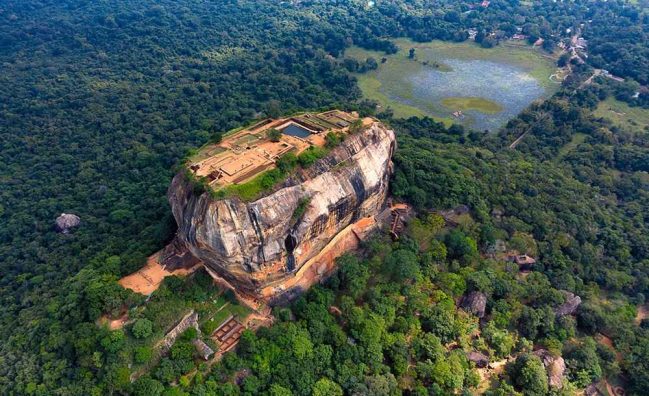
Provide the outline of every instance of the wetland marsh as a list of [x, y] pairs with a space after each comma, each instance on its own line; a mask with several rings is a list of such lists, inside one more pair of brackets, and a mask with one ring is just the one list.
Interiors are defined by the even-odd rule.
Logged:
[[[365, 97], [375, 100], [384, 108], [391, 107], [396, 117], [430, 116], [448, 124], [455, 122], [479, 130], [496, 130], [535, 100], [549, 97], [559, 86], [549, 78], [556, 68], [553, 58], [538, 49], [522, 45], [503, 45], [490, 49], [484, 49], [473, 43], [453, 43], [443, 42], [417, 43], [407, 40], [397, 40], [396, 43], [400, 49], [397, 54], [389, 55], [356, 47], [349, 49], [344, 55], [363, 61], [369, 57], [375, 58], [379, 64], [378, 69], [357, 75], [359, 85]], [[413, 60], [408, 55], [410, 48], [416, 49]]]

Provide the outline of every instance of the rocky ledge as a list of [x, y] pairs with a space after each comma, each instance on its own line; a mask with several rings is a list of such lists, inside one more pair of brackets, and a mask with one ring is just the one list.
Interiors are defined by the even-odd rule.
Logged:
[[168, 196], [178, 228], [176, 239], [171, 245], [175, 252], [185, 249], [204, 263], [213, 276], [222, 278], [240, 293], [267, 301], [308, 286], [325, 276], [333, 269], [332, 260], [344, 250], [354, 246], [354, 240], [361, 238], [384, 205], [388, 190], [388, 182], [392, 169], [391, 158], [396, 145], [394, 132], [379, 122], [373, 122], [360, 132], [347, 136], [343, 142], [309, 168], [298, 170], [272, 192], [254, 202], [244, 202], [235, 196], [217, 200], [210, 192], [197, 193], [183, 171], [175, 176], [169, 189]]

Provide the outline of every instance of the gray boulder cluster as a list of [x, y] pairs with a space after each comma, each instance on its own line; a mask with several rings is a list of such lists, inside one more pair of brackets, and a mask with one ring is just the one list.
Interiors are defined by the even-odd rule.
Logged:
[[81, 222], [80, 218], [76, 215], [72, 214], [62, 213], [55, 221], [55, 225], [56, 231], [64, 234], [68, 234], [74, 228], [78, 227]]
[[562, 291], [566, 298], [565, 302], [559, 306], [554, 309], [555, 315], [558, 317], [574, 314], [581, 303], [581, 298], [573, 293], [566, 291]]

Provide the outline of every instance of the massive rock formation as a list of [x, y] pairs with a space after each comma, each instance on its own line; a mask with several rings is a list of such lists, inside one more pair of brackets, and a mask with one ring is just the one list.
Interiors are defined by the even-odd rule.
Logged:
[[215, 275], [223, 278], [239, 292], [252, 297], [268, 300], [297, 288], [308, 286], [331, 271], [333, 258], [343, 250], [353, 246], [374, 223], [373, 216], [378, 214], [384, 204], [388, 189], [388, 180], [392, 169], [391, 158], [395, 148], [395, 134], [378, 122], [374, 122], [362, 131], [349, 136], [326, 156], [307, 169], [300, 169], [272, 193], [252, 202], [244, 202], [238, 198], [215, 199], [209, 192], [197, 193], [183, 171], [172, 180], [168, 195], [178, 228], [175, 246], [183, 245]]

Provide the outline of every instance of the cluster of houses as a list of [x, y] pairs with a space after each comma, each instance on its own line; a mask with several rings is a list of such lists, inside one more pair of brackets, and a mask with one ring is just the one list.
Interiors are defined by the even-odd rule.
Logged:
[[[518, 32], [510, 37], [508, 37], [507, 33], [499, 30], [495, 31], [489, 33], [487, 37], [491, 37], [500, 40], [504, 40], [509, 39], [517, 41], [521, 41], [528, 40], [529, 36], [522, 33], [522, 28], [518, 27], [517, 30]], [[475, 40], [479, 31], [475, 28], [469, 28], [467, 31], [468, 35], [468, 39], [475, 41]], [[542, 38], [538, 38], [533, 44], [534, 46], [538, 46], [542, 45], [544, 41]]]
[[[579, 58], [579, 60], [583, 62], [582, 57], [587, 57], [586, 51], [588, 44], [587, 40], [580, 36], [578, 32], [568, 40], [559, 40], [558, 47], [562, 50], [571, 53], [572, 56]], [[506, 32], [497, 30], [489, 33], [488, 37], [492, 37], [501, 40], [510, 39], [516, 41], [523, 41], [528, 40], [530, 36], [523, 33], [522, 27], [517, 27], [517, 31], [518, 32], [509, 37]], [[478, 33], [477, 28], [469, 28], [467, 31], [469, 40], [475, 40]], [[541, 46], [544, 42], [544, 38], [539, 38], [532, 44], [535, 46]], [[484, 1], [481, 6], [488, 7], [489, 1]], [[572, 34], [572, 28], [566, 29], [566, 34]]]

